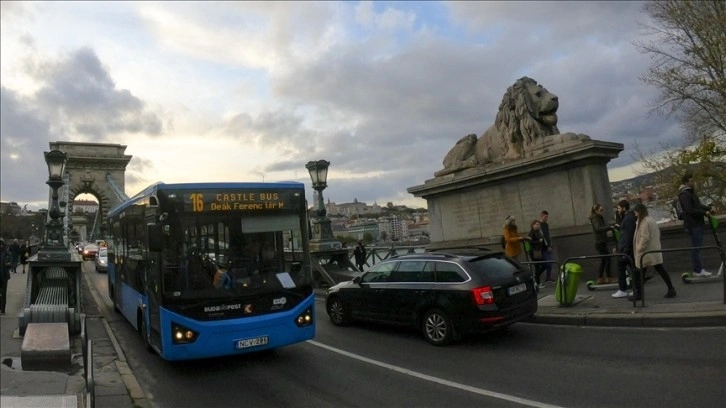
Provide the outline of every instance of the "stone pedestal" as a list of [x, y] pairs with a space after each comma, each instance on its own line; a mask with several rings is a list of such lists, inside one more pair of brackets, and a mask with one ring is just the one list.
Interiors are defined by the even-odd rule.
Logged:
[[524, 158], [500, 164], [492, 164], [467, 169], [425, 181], [423, 185], [408, 188], [409, 193], [427, 200], [430, 220], [431, 248], [480, 245], [498, 245], [505, 218], [509, 215], [515, 215], [520, 232], [529, 231], [531, 221], [539, 217], [542, 210], [547, 210], [559, 229], [587, 225], [590, 208], [596, 202], [608, 205], [612, 200], [606, 164], [623, 150], [623, 144], [587, 139], [556, 144], [542, 144], [540, 149]]

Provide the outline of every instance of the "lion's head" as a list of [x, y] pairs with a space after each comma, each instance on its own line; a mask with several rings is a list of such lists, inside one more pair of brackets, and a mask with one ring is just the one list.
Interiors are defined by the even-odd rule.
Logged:
[[560, 133], [556, 126], [557, 122], [558, 97], [532, 79], [527, 77], [522, 77], [506, 90], [504, 95], [495, 120], [495, 125], [508, 143], [522, 154], [525, 146], [531, 144], [535, 139]]

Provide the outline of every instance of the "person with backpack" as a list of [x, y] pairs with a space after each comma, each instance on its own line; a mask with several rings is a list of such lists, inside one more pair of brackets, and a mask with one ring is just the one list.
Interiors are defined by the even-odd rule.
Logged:
[[692, 249], [691, 252], [691, 259], [694, 277], [707, 277], [713, 275], [704, 269], [699, 247], [703, 247], [703, 237], [705, 225], [704, 217], [710, 216], [713, 210], [712, 206], [707, 206], [702, 204], [695, 191], [695, 180], [693, 174], [687, 172], [681, 179], [682, 184], [679, 189], [678, 201], [681, 205], [684, 228], [689, 236]]

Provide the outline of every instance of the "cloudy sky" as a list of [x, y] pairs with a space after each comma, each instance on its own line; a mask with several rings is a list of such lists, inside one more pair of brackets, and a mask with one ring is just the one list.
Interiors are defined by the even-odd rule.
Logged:
[[559, 130], [587, 134], [593, 138], [624, 143], [625, 151], [609, 165], [611, 181], [631, 177], [635, 142], [646, 152], [682, 138], [678, 123], [648, 113], [657, 91], [638, 82], [651, 61], [632, 44], [645, 38], [639, 24], [649, 21], [637, 2], [202, 2], [1, 2], [1, 201], [15, 201], [32, 209], [47, 207], [47, 168], [42, 156], [50, 141], [64, 141], [124, 144], [133, 158], [126, 171], [126, 194], [133, 195], [152, 182], [297, 180], [310, 184], [305, 162], [326, 158], [331, 164], [325, 198], [338, 203], [357, 201], [427, 206], [405, 190], [433, 177], [448, 150], [463, 136], [484, 131], [492, 124], [505, 89], [522, 76], [530, 76], [559, 96]]

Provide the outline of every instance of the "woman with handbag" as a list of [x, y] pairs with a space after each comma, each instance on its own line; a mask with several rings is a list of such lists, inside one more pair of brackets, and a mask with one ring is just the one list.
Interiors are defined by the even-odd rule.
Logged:
[[22, 267], [22, 273], [25, 274], [26, 272], [26, 265], [28, 264], [28, 260], [30, 256], [30, 246], [28, 241], [26, 241], [21, 245], [20, 250], [20, 260]]
[[[531, 227], [528, 235], [530, 243], [530, 250], [528, 254], [529, 258], [533, 261], [544, 261], [543, 251], [546, 249], [544, 236], [541, 230], [541, 220], [532, 220]], [[545, 285], [541, 283], [541, 276], [546, 268], [546, 264], [542, 263], [540, 264], [534, 264], [535, 272], [535, 282], [538, 288], [545, 288]]]

